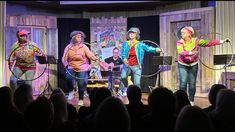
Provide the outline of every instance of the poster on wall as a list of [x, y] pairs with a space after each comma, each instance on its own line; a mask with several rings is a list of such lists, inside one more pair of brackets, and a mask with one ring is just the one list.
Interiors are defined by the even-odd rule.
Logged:
[[119, 47], [117, 48], [121, 49], [122, 44], [126, 39], [126, 33], [127, 23], [127, 19], [123, 17], [113, 18], [114, 17], [109, 18], [105, 18], [103, 17], [101, 18], [91, 18], [91, 51], [99, 56], [100, 59], [103, 60], [111, 56], [112, 56], [112, 51], [114, 47]]

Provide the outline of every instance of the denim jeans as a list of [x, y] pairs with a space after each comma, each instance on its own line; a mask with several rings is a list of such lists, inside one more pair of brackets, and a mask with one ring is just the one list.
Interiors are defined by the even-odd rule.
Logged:
[[193, 66], [185, 66], [179, 63], [178, 62], [179, 75], [180, 85], [180, 89], [183, 90], [187, 92], [187, 86], [188, 84], [188, 89], [189, 99], [190, 101], [194, 101], [194, 99], [196, 91], [196, 83], [198, 68], [198, 64], [197, 64]]
[[[30, 80], [34, 79], [34, 78], [36, 71], [34, 70], [22, 70], [18, 67], [16, 65], [13, 69], [12, 74], [13, 74], [15, 75], [11, 75], [10, 80], [10, 86], [14, 92], [18, 87], [17, 84], [18, 79], [24, 74], [25, 74], [25, 80]], [[25, 83], [30, 84], [28, 85], [32, 86], [32, 81], [25, 81]]]
[[[77, 84], [78, 88], [79, 100], [83, 100], [84, 92], [86, 88], [86, 86], [88, 82], [88, 73], [87, 71], [77, 72], [76, 72], [72, 69], [68, 69], [69, 73], [67, 71], [66, 74], [66, 81], [68, 88], [69, 92], [70, 92], [74, 90], [74, 80]], [[71, 76], [71, 75], [76, 76], [78, 78], [83, 78], [81, 79], [77, 79]]]
[[[119, 71], [109, 71], [108, 74], [108, 89], [111, 90], [112, 93], [112, 91], [115, 87], [115, 86], [117, 79], [119, 83], [118, 84], [120, 85], [120, 76], [121, 72]], [[122, 86], [118, 86], [120, 87]], [[120, 89], [122, 88], [118, 88]]]
[[124, 64], [121, 74], [121, 79], [125, 87], [127, 87], [128, 83], [127, 81], [127, 77], [129, 76], [132, 71], [133, 75], [133, 80], [134, 80], [133, 84], [139, 87], [140, 88], [141, 88], [140, 85], [141, 77], [142, 69], [138, 66], [140, 65], [132, 66], [128, 66], [128, 67], [125, 65]]

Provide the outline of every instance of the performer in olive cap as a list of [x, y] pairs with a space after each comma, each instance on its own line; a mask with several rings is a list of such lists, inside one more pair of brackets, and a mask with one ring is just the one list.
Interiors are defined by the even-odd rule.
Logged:
[[134, 80], [133, 84], [139, 86], [137, 87], [141, 87], [140, 84], [142, 70], [142, 66], [145, 52], [157, 53], [162, 52], [161, 48], [157, 47], [148, 46], [148, 45], [140, 41], [139, 42], [140, 36], [140, 32], [139, 28], [135, 27], [132, 27], [128, 30], [127, 35], [127, 41], [124, 42], [122, 46], [121, 53], [121, 57], [124, 63], [124, 65], [121, 74], [121, 79], [125, 87], [123, 88], [122, 93], [123, 96], [126, 96], [126, 91], [128, 86], [127, 82], [127, 78], [132, 71], [133, 74], [133, 80]]

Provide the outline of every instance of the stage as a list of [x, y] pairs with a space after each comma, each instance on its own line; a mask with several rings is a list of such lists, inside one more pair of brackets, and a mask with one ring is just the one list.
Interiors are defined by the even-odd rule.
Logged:
[[[196, 105], [202, 108], [208, 107], [210, 104], [208, 100], [208, 94], [206, 93], [202, 94], [196, 94], [195, 97], [195, 105]], [[74, 98], [70, 100], [66, 100], [69, 101], [67, 102], [73, 105], [78, 111], [80, 107], [78, 104], [78, 94], [76, 91]], [[142, 97], [141, 101], [145, 104], [148, 105], [148, 97], [150, 93], [142, 93]], [[90, 101], [88, 96], [84, 96], [84, 106], [89, 107], [90, 105]], [[115, 96], [120, 99], [121, 99], [124, 104], [128, 104], [129, 102], [127, 96], [121, 97]], [[39, 95], [34, 95], [34, 99], [36, 99], [38, 96]], [[49, 97], [49, 94], [44, 94], [48, 97]], [[67, 94], [66, 95], [67, 97]]]

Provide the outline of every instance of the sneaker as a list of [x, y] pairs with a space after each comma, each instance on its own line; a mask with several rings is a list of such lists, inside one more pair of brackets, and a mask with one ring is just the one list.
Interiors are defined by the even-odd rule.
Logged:
[[83, 106], [84, 105], [83, 100], [79, 100], [78, 103], [79, 106]]
[[68, 99], [69, 100], [73, 99], [74, 97], [74, 91], [70, 91], [72, 92], [69, 92]]
[[123, 96], [127, 96], [127, 92], [123, 92], [122, 94]]
[[117, 93], [117, 95], [121, 97], [122, 95], [123, 97], [123, 94], [121, 90], [120, 89]]
[[84, 93], [84, 97], [88, 97], [89, 95], [85, 89]]
[[124, 87], [123, 90], [123, 96], [127, 96], [127, 87]]
[[193, 101], [190, 101], [191, 106], [194, 106], [195, 105]]

